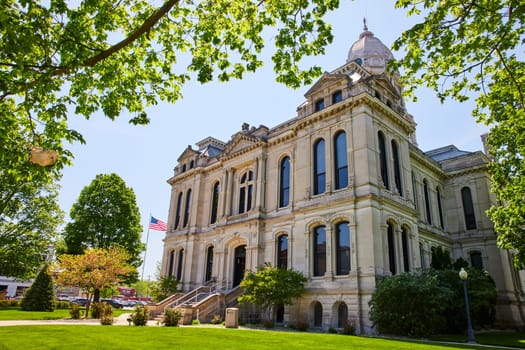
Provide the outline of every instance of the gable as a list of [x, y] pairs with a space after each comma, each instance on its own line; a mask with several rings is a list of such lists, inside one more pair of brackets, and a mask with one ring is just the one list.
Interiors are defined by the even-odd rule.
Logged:
[[257, 145], [259, 141], [257, 138], [251, 137], [247, 135], [240, 134], [236, 134], [233, 138], [227, 145], [223, 153], [226, 156], [231, 155], [250, 148]]

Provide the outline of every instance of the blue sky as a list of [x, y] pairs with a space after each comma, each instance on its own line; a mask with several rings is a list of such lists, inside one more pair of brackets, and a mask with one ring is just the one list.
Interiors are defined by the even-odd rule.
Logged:
[[[71, 127], [82, 133], [88, 144], [73, 144], [70, 148], [75, 156], [73, 167], [66, 168], [61, 183], [60, 206], [67, 214], [83, 188], [91, 182], [97, 174], [117, 173], [135, 193], [144, 229], [143, 241], [145, 241], [150, 214], [163, 221], [167, 221], [169, 204], [170, 188], [166, 181], [172, 176], [177, 159], [188, 145], [192, 145], [208, 136], [212, 136], [226, 142], [239, 130], [244, 122], [257, 126], [262, 124], [271, 128], [295, 116], [296, 109], [304, 100], [304, 94], [309, 87], [292, 90], [276, 82], [269, 57], [264, 67], [256, 73], [248, 75], [241, 81], [201, 85], [194, 81], [183, 88], [184, 98], [173, 105], [161, 103], [148, 111], [152, 122], [146, 126], [133, 126], [127, 123], [129, 116], [124, 115], [114, 122], [98, 114], [87, 121], [78, 116], [70, 116]], [[349, 48], [358, 38], [363, 29], [363, 17], [367, 18], [368, 27], [385, 45], [390, 46], [401, 33], [415, 23], [415, 19], [408, 19], [403, 10], [394, 10], [394, 1], [384, 0], [341, 0], [341, 7], [326, 19], [333, 25], [334, 41], [326, 50], [326, 56], [312, 58], [308, 62], [317, 64], [326, 71], [330, 71], [345, 63]], [[474, 101], [461, 104], [449, 101], [441, 105], [432, 92], [422, 89], [417, 92], [419, 102], [413, 103], [407, 101], [407, 109], [414, 117], [417, 124], [417, 139], [420, 148], [424, 151], [451, 144], [468, 151], [482, 150], [480, 135], [487, 132], [488, 128], [477, 124], [470, 114]], [[157, 262], [161, 261], [164, 233], [150, 230], [144, 277], [154, 276]], [[401, 57], [400, 53], [393, 52], [395, 57]]]

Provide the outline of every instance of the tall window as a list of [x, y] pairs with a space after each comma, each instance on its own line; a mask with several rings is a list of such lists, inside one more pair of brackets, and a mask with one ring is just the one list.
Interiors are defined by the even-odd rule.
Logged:
[[288, 236], [286, 235], [280, 235], [277, 240], [277, 267], [281, 269], [287, 269], [288, 251]]
[[248, 171], [243, 174], [240, 181], [239, 204], [239, 213], [243, 213], [249, 211], [252, 207], [253, 185], [253, 171]]
[[429, 188], [427, 180], [425, 180], [427, 179], [423, 180], [423, 186], [424, 194], [425, 206], [426, 220], [428, 224], [432, 224], [432, 219], [430, 203], [430, 199]]
[[214, 252], [214, 248], [213, 246], [209, 246], [207, 249], [206, 258], [206, 265], [205, 278], [205, 282], [207, 282], [211, 280], [212, 278], [213, 258]]
[[220, 186], [219, 182], [216, 182], [213, 187], [212, 194], [211, 212], [210, 223], [213, 224], [216, 222], [217, 218], [218, 208], [219, 198]]
[[342, 92], [340, 89], [332, 94], [332, 104], [334, 104], [342, 101]]
[[388, 174], [387, 163], [386, 147], [385, 140], [383, 133], [379, 130], [378, 135], [379, 150], [380, 164], [380, 168], [381, 178], [384, 185], [387, 189], [390, 189]]
[[404, 272], [408, 272], [410, 271], [409, 262], [409, 251], [408, 238], [408, 234], [407, 230], [403, 226], [401, 234], [402, 242], [403, 263], [404, 268]]
[[388, 223], [387, 236], [388, 250], [388, 254], [389, 266], [391, 274], [394, 275], [396, 274], [396, 262], [395, 245], [394, 226], [390, 223]]
[[185, 210], [183, 222], [183, 227], [186, 227], [188, 223], [189, 219], [190, 210], [191, 200], [191, 189], [188, 189], [187, 194], [186, 192], [186, 197]]
[[418, 210], [418, 198], [416, 182], [415, 174], [413, 172], [412, 175], [412, 188], [414, 201], [415, 209]]
[[326, 173], [325, 156], [325, 140], [321, 139], [314, 144], [314, 195], [320, 194], [325, 192]]
[[181, 281], [182, 277], [183, 266], [184, 256], [184, 249], [180, 249], [178, 253], [177, 271], [176, 278], [179, 281]]
[[478, 269], [483, 269], [483, 264], [481, 252], [477, 251], [474, 251], [470, 253], [471, 266]]
[[471, 191], [469, 187], [463, 187], [461, 190], [461, 194], [464, 214], [465, 222], [467, 230], [476, 229], [476, 222], [473, 204], [472, 199]]
[[193, 169], [194, 167], [194, 163], [195, 165], [194, 160], [191, 160], [189, 165], [189, 169]]
[[442, 196], [439, 187], [436, 187], [437, 199], [438, 209], [440, 224], [440, 226], [443, 230], [444, 228], [444, 221], [442, 203]]
[[334, 157], [335, 179], [335, 189], [339, 189], [344, 188], [348, 186], [348, 171], [347, 150], [346, 133], [343, 131], [338, 132], [334, 139]]
[[393, 160], [394, 170], [394, 177], [395, 185], [399, 194], [403, 196], [402, 178], [401, 175], [401, 167], [398, 148], [397, 144], [393, 139], [391, 143]]
[[324, 226], [319, 226], [314, 229], [313, 241], [314, 269], [314, 276], [324, 276], [326, 269], [326, 232]]
[[351, 265], [350, 264], [350, 232], [348, 222], [343, 222], [336, 225], [336, 275], [345, 275], [349, 274]]
[[284, 207], [289, 204], [290, 188], [290, 157], [285, 157], [280, 164], [280, 178], [279, 201], [279, 207]]
[[316, 301], [314, 308], [314, 326], [317, 327], [321, 327], [322, 325], [322, 319], [323, 309], [321, 303], [317, 302]]
[[175, 252], [176, 251], [172, 250], [169, 255], [169, 260], [168, 269], [167, 273], [169, 277], [173, 276], [174, 268], [175, 256]]
[[315, 101], [315, 107], [314, 105], [315, 111], [315, 112], [319, 111], [323, 109], [324, 109], [324, 99], [319, 99]]
[[176, 210], [174, 227], [175, 231], [178, 227], [180, 222], [181, 213], [182, 209], [182, 202], [183, 194], [181, 191], [178, 196]]

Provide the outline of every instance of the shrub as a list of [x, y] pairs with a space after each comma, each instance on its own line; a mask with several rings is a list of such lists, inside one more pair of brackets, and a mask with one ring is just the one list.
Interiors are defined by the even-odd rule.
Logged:
[[54, 311], [54, 291], [53, 280], [48, 270], [48, 265], [46, 264], [39, 272], [30, 288], [26, 292], [20, 304], [22, 310], [27, 311]]
[[263, 326], [267, 329], [275, 328], [274, 327], [274, 322], [271, 320], [264, 320], [263, 322]]
[[200, 321], [198, 319], [194, 319], [193, 321], [192, 319], [192, 325], [200, 325]]
[[348, 320], [345, 324], [340, 333], [344, 335], [355, 335], [355, 325], [353, 321], [352, 320]]
[[299, 331], [307, 331], [309, 327], [309, 325], [307, 321], [305, 320], [298, 320], [295, 325], [295, 329], [297, 329]]
[[69, 309], [70, 307], [70, 303], [67, 301], [56, 301], [55, 304], [55, 309]]
[[178, 326], [179, 322], [183, 315], [182, 313], [179, 309], [175, 308], [166, 308], [164, 312], [163, 320], [162, 322], [165, 326], [172, 327]]
[[80, 319], [81, 317], [81, 309], [80, 305], [76, 304], [71, 304], [71, 308], [70, 313], [72, 319]]
[[0, 300], [0, 308], [14, 307], [18, 307], [19, 306], [19, 302], [16, 300]]
[[131, 318], [135, 326], [145, 326], [147, 325], [148, 317], [148, 308], [145, 306], [143, 307], [139, 305], [135, 307], [134, 311], [131, 315]]
[[100, 321], [101, 325], [112, 325], [114, 321], [113, 313], [113, 309], [111, 305], [103, 302], [104, 303], [99, 303], [99, 311]]
[[91, 306], [91, 317], [94, 319], [99, 319], [100, 317], [100, 310], [102, 306], [102, 303], [98, 302], [94, 302]]
[[333, 327], [329, 327], [328, 329], [328, 333], [335, 334], [337, 334], [337, 330]]
[[[211, 323], [217, 325], [222, 323], [222, 319], [221, 315], [217, 314], [212, 318]], [[239, 325], [241, 323], [240, 319], [239, 321]]]
[[[456, 333], [464, 331], [467, 325], [462, 283], [458, 276], [458, 271], [452, 269], [444, 270], [434, 270], [430, 269], [421, 274], [405, 273], [387, 278], [380, 282], [370, 301], [370, 318], [381, 333], [388, 333], [411, 336], [427, 336], [443, 332], [450, 333]], [[493, 325], [497, 292], [493, 280], [481, 270], [469, 269], [469, 278], [467, 282], [473, 323], [476, 326]]]

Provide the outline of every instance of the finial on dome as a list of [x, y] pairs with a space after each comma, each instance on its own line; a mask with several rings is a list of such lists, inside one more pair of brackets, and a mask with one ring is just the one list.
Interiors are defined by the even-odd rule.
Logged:
[[364, 31], [368, 31], [368, 28], [366, 22], [366, 17], [364, 17], [363, 20], [363, 25], [364, 25], [363, 29]]

